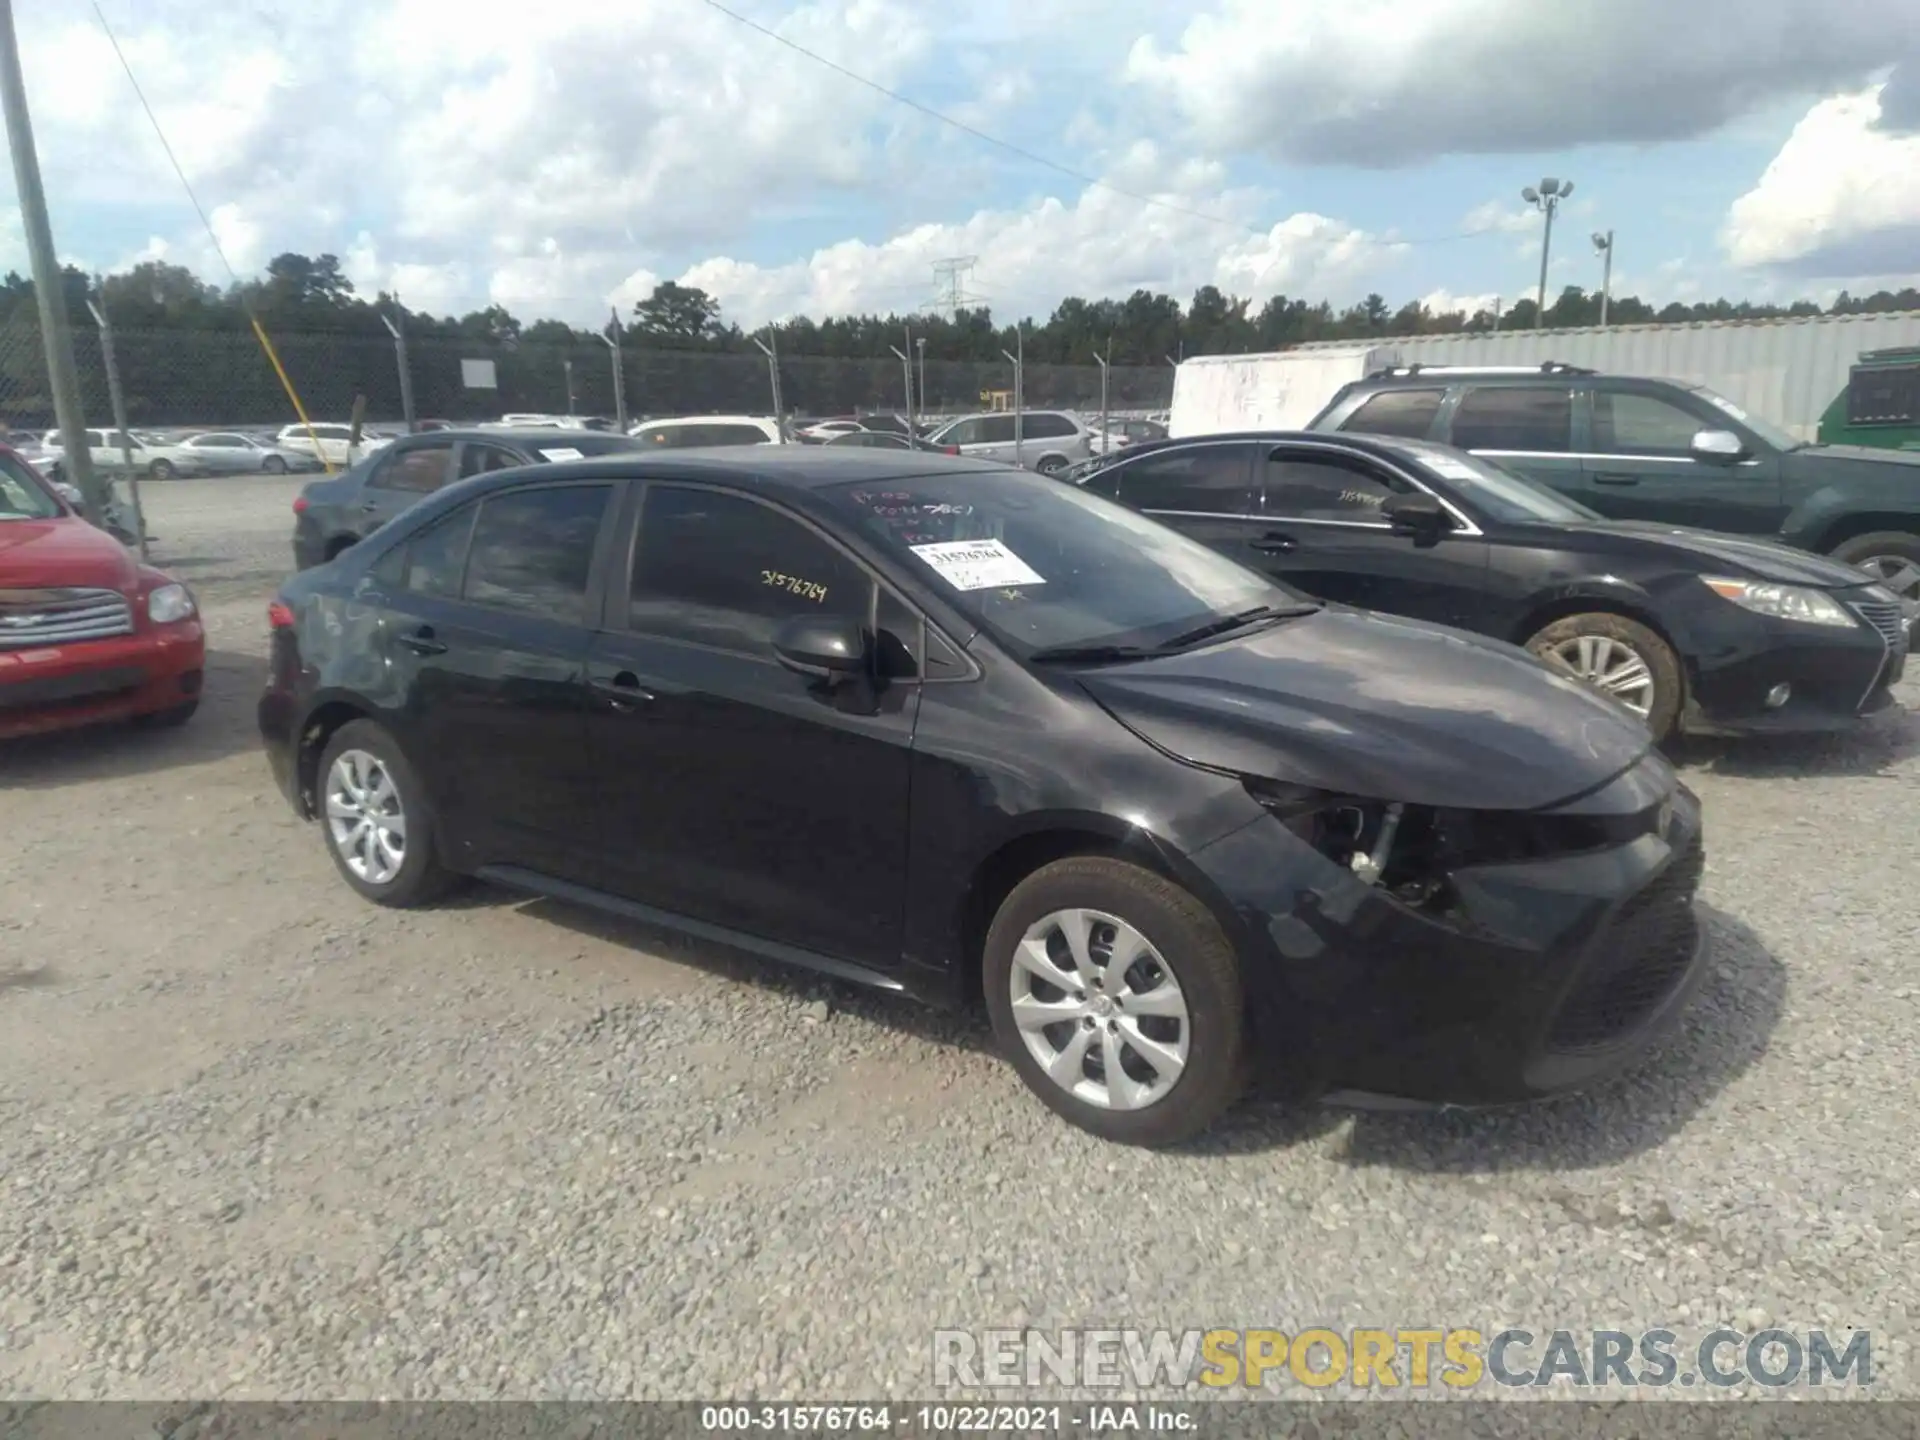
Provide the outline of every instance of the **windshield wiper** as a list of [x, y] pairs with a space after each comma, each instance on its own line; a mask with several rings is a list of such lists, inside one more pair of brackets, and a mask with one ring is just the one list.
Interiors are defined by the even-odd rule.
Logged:
[[1317, 604], [1300, 604], [1291, 606], [1262, 605], [1221, 617], [1170, 638], [1154, 647], [1155, 653], [1164, 653], [1186, 647], [1262, 620], [1292, 618], [1317, 613], [1322, 607]]
[[1117, 645], [1086, 645], [1082, 646], [1062, 646], [1041, 649], [1030, 654], [1028, 660], [1034, 663], [1108, 663], [1149, 657], [1162, 653], [1159, 647], [1148, 647]]
[[1027, 657], [1030, 662], [1108, 663], [1162, 656], [1212, 637], [1265, 620], [1297, 617], [1316, 613], [1323, 607], [1318, 604], [1299, 604], [1290, 606], [1262, 605], [1218, 618], [1152, 646], [1098, 644], [1047, 648], [1034, 652]]

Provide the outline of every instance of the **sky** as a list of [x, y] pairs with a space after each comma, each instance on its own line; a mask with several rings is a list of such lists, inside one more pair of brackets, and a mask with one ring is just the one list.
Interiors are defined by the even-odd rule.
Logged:
[[[1216, 286], [1257, 303], [1277, 293], [1349, 304], [1371, 292], [1451, 310], [1534, 293], [1543, 220], [1519, 192], [1549, 176], [1575, 185], [1556, 222], [1548, 290], [1600, 284], [1594, 233], [1615, 233], [1614, 291], [1653, 300], [1827, 298], [1920, 280], [1920, 32], [1911, 0], [977, 0], [539, 0], [98, 0], [219, 241], [217, 253], [88, 0], [23, 0], [15, 9], [35, 134], [61, 256], [92, 271], [163, 258], [217, 281], [257, 273], [276, 252], [337, 253], [361, 294], [392, 291], [413, 311], [460, 314], [489, 305], [591, 325], [671, 278], [706, 288], [743, 327], [792, 315], [913, 310], [952, 298], [935, 267], [961, 258], [960, 298], [1043, 320], [1060, 298]], [[16, 207], [0, 207], [0, 268], [26, 269]]]

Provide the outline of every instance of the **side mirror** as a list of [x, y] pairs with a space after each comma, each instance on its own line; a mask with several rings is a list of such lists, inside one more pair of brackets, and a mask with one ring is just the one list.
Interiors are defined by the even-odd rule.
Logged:
[[779, 663], [793, 672], [816, 679], [837, 680], [869, 670], [871, 659], [865, 634], [857, 622], [836, 618], [812, 616], [800, 616], [785, 622], [774, 636], [773, 648]]
[[1691, 443], [1691, 452], [1696, 458], [1723, 463], [1732, 463], [1748, 458], [1749, 452], [1744, 442], [1734, 432], [1716, 429], [1708, 429], [1697, 432]]
[[1427, 538], [1439, 535], [1450, 528], [1450, 518], [1437, 498], [1425, 492], [1415, 492], [1391, 496], [1382, 507], [1383, 514], [1395, 530]]

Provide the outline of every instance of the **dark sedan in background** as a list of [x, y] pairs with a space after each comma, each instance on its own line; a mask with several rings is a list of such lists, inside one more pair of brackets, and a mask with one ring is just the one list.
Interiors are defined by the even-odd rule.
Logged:
[[1067, 1120], [1113, 1140], [1158, 1145], [1196, 1134], [1233, 1100], [1249, 1069], [1356, 1102], [1484, 1104], [1550, 1094], [1619, 1068], [1678, 1016], [1705, 966], [1692, 897], [1703, 866], [1699, 807], [1637, 720], [1514, 648], [1439, 627], [1320, 604], [1109, 500], [1009, 466], [903, 452], [773, 445], [623, 456], [475, 478], [434, 496], [336, 563], [291, 578], [269, 610], [272, 662], [258, 714], [273, 773], [353, 891], [377, 904], [421, 905], [463, 874], [600, 908], [889, 991], [988, 1009], [996, 1036], [1028, 1085]]
[[1616, 698], [1656, 733], [1771, 733], [1841, 728], [1889, 707], [1906, 661], [1908, 636], [1901, 600], [1849, 566], [1766, 540], [1611, 520], [1489, 461], [1432, 442], [1345, 434], [1252, 433], [1150, 443], [1074, 474], [1078, 483], [1155, 516], [1231, 557], [1320, 598], [1436, 622], [1519, 644]]
[[412, 505], [452, 481], [493, 471], [592, 457], [641, 448], [632, 437], [595, 431], [571, 431], [542, 426], [519, 429], [492, 428], [444, 429], [401, 437], [337, 476], [308, 483], [294, 502], [295, 524], [293, 545], [297, 569], [306, 569], [330, 561]]

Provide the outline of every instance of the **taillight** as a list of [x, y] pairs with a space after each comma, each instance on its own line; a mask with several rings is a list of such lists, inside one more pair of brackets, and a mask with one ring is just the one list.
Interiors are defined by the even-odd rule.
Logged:
[[305, 513], [309, 504], [308, 499], [304, 496], [297, 496], [292, 503], [292, 511], [297, 515]]
[[291, 608], [282, 602], [275, 600], [269, 604], [267, 611], [270, 628], [274, 630], [291, 629], [295, 624], [295, 617]]
[[952, 445], [943, 446], [943, 453], [950, 455], [957, 456], [961, 454], [960, 448]]

